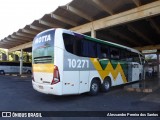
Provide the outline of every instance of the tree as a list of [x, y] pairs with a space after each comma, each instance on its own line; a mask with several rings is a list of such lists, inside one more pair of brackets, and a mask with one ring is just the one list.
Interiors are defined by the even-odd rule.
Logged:
[[151, 60], [155, 58], [154, 55], [155, 54], [148, 54], [150, 55], [146, 55], [145, 58], [147, 60]]

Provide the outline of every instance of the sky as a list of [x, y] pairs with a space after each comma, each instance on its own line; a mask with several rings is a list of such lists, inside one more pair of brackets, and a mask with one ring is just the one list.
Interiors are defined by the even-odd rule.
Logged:
[[0, 40], [10, 35], [14, 32], [16, 32], [20, 29], [25, 27], [26, 25], [31, 24], [34, 20], [39, 19], [45, 14], [53, 12], [58, 6], [61, 6], [66, 4], [72, 1], [73, 0], [0, 0]]

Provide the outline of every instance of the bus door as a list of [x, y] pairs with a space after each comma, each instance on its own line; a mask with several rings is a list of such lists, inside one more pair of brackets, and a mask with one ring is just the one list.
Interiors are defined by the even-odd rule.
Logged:
[[89, 71], [80, 71], [80, 75], [79, 88], [79, 93], [82, 93], [87, 91], [88, 89], [88, 85], [89, 87], [88, 83], [89, 75]]
[[128, 62], [128, 82], [132, 82], [132, 62]]
[[139, 76], [140, 72], [139, 73], [140, 70], [139, 69], [140, 65], [138, 63], [134, 62], [131, 63], [132, 73], [132, 81], [136, 81], [139, 80]]
[[128, 60], [129, 62], [128, 67], [129, 81], [129, 82], [134, 81], [135, 81], [139, 80], [139, 76], [141, 72], [140, 71], [140, 66], [141, 68], [139, 56], [137, 53], [130, 52], [129, 55]]

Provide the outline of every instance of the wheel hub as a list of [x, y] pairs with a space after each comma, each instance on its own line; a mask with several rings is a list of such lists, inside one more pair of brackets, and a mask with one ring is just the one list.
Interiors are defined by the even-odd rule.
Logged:
[[94, 83], [93, 85], [92, 83], [92, 87], [93, 91], [97, 91], [98, 89], [98, 85]]

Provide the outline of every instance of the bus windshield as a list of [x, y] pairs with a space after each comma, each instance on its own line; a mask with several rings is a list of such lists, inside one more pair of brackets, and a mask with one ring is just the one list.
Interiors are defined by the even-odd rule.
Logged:
[[48, 31], [47, 31], [37, 35], [34, 40], [33, 42], [33, 46], [32, 50], [33, 56], [32, 54], [33, 58], [32, 59], [34, 64], [43, 63], [53, 63], [54, 61], [54, 38], [55, 30], [50, 30]]

